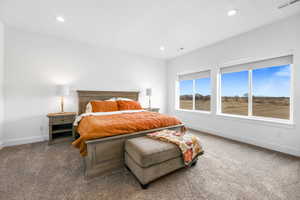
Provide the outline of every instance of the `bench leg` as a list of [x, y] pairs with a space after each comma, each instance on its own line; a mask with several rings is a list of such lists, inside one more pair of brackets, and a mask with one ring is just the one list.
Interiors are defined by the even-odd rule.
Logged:
[[140, 182], [140, 184], [142, 188], [143, 189], [147, 189], [149, 185], [149, 183], [147, 184], [141, 184]]
[[130, 172], [131, 172], [131, 173], [136, 179], [139, 183], [142, 189], [147, 189], [149, 185], [149, 183], [147, 184], [142, 184], [138, 179], [132, 172], [130, 168], [125, 164], [125, 168]]
[[197, 160], [195, 161], [191, 164], [191, 167], [193, 167], [197, 164]]

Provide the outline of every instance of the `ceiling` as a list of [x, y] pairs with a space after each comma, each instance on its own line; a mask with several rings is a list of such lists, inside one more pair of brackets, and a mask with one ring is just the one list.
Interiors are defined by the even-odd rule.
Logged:
[[[208, 45], [273, 22], [300, 12], [300, 3], [281, 10], [276, 9], [278, 5], [287, 0], [46, 0], [0, 0], [0, 19], [7, 25], [22, 29], [56, 36], [67, 39], [119, 49], [133, 53], [164, 59], [169, 59]], [[231, 9], [238, 9], [238, 15], [229, 18], [226, 13]], [[63, 16], [66, 22], [62, 23], [56, 21], [56, 16]], [[164, 46], [165, 50], [161, 51], [159, 46]], [[179, 50], [182, 46], [185, 50]]]

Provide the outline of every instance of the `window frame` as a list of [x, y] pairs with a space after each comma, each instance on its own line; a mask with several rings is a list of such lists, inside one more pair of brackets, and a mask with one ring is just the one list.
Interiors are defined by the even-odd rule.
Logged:
[[[177, 74], [176, 86], [175, 99], [176, 99], [175, 108], [176, 111], [180, 111], [196, 113], [211, 114], [212, 112], [213, 104], [212, 106], [213, 89], [212, 85], [213, 81], [212, 76], [212, 70], [210, 69], [203, 69], [205, 70], [190, 72], [188, 72]], [[183, 75], [195, 73], [207, 72], [207, 71], [209, 72], [209, 76], [205, 78], [209, 78], [210, 80], [210, 88], [209, 86], [210, 92], [210, 109], [209, 111], [203, 110], [196, 110], [195, 107], [195, 94], [196, 90], [195, 87], [195, 83], [197, 79], [191, 79], [193, 82], [193, 109], [184, 109], [180, 108], [180, 81], [178, 77], [181, 75]]]
[[[253, 68], [245, 67], [245, 71], [248, 71], [248, 114], [247, 116], [235, 114], [231, 114], [223, 113], [222, 110], [222, 86], [221, 82], [222, 74], [221, 69], [226, 67], [228, 66], [223, 66], [218, 68], [217, 77], [217, 108], [216, 115], [219, 116], [231, 117], [243, 119], [248, 119], [260, 121], [271, 122], [294, 125], [294, 70], [294, 65], [293, 63], [288, 65], [290, 65], [290, 73], [291, 71], [290, 78], [290, 110], [290, 119], [284, 119], [268, 117], [256, 116], [253, 115]], [[268, 66], [271, 67], [276, 67], [274, 66]], [[293, 54], [290, 55], [293, 56]]]

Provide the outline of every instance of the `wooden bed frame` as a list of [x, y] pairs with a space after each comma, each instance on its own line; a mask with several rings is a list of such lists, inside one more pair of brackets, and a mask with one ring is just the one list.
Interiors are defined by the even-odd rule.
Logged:
[[[84, 163], [85, 178], [89, 178], [96, 177], [96, 176], [111, 172], [115, 170], [120, 169], [124, 167], [124, 144], [127, 139], [146, 135], [148, 133], [157, 131], [165, 129], [178, 129], [182, 128], [185, 124], [177, 125], [154, 129], [131, 133], [129, 134], [120, 135], [90, 140], [86, 141], [87, 147], [87, 156], [83, 157]], [[120, 97], [132, 99], [138, 101], [139, 92], [133, 91], [86, 91], [78, 90], [78, 110], [79, 114], [85, 113], [86, 105], [92, 100], [105, 100], [109, 99], [113, 97]], [[76, 136], [76, 127], [74, 127], [74, 133]]]

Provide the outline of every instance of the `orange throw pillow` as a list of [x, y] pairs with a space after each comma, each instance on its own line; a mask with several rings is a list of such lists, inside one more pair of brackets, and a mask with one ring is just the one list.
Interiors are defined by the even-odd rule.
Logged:
[[90, 102], [92, 106], [92, 112], [109, 112], [118, 111], [118, 105], [116, 101], [92, 101]]
[[119, 110], [138, 110], [142, 109], [142, 108], [139, 102], [135, 101], [127, 101], [119, 100], [118, 102], [117, 100]]

